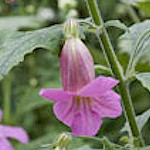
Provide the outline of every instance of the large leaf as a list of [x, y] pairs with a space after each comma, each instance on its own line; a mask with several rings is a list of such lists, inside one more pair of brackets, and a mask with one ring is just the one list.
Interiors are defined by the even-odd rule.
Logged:
[[17, 30], [26, 28], [30, 28], [33, 29], [38, 28], [43, 24], [44, 20], [36, 16], [14, 16], [12, 17], [0, 17], [0, 30], [6, 29], [11, 30]]
[[[146, 124], [150, 117], [150, 109], [149, 109], [142, 114], [136, 117], [136, 119], [138, 126], [140, 130], [141, 131], [145, 124]], [[129, 131], [127, 132], [131, 133], [130, 129], [129, 124], [127, 121], [121, 131], [124, 132], [125, 131]]]
[[61, 25], [57, 25], [52, 27], [51, 27], [34, 31], [30, 32], [13, 32], [9, 33], [6, 31], [0, 32], [0, 79], [10, 71], [12, 67], [16, 66], [18, 63], [24, 60], [24, 56], [29, 53], [38, 48], [42, 48], [47, 49], [53, 52], [57, 52], [59, 48], [59, 47], [62, 37]]
[[105, 23], [105, 27], [115, 27], [123, 30], [126, 31], [128, 30], [127, 26], [119, 20], [111, 20], [106, 22]]
[[148, 72], [144, 73], [142, 73], [136, 74], [136, 78], [142, 83], [142, 85], [150, 91], [150, 73]]
[[[135, 49], [135, 47], [137, 44], [137, 43], [141, 37], [143, 35], [147, 32], [150, 30], [150, 20], [146, 20], [146, 21], [131, 26], [127, 32], [121, 36], [119, 42], [119, 46], [121, 50], [120, 52], [124, 52], [129, 54], [131, 55]], [[149, 62], [150, 64], [150, 55], [148, 55], [150, 52], [150, 33], [145, 37], [143, 36], [144, 38], [140, 44], [138, 51], [138, 55], [137, 53], [136, 56], [138, 59], [141, 58], [140, 61], [145, 62]]]

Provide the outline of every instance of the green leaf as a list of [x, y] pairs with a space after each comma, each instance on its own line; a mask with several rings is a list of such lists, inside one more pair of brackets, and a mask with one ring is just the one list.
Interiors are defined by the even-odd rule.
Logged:
[[150, 15], [150, 1], [149, 0], [145, 0], [141, 1], [143, 0], [139, 1], [138, 0], [137, 4], [140, 9], [140, 11], [141, 9], [148, 18]]
[[[137, 116], [136, 119], [138, 126], [140, 130], [141, 131], [145, 124], [146, 124], [150, 117], [150, 109], [149, 109], [143, 113], [142, 114]], [[127, 121], [124, 126], [121, 131], [121, 132], [128, 131], [130, 133], [131, 133], [130, 129], [129, 124]]]
[[127, 31], [128, 29], [128, 27], [123, 23], [119, 20], [112, 20], [105, 22], [105, 27], [111, 27], [109, 26], [114, 27]]
[[58, 53], [59, 48], [62, 38], [62, 27], [61, 25], [57, 25], [51, 27], [34, 31], [30, 32], [13, 32], [7, 33], [7, 31], [0, 32], [0, 79], [2, 79], [4, 75], [5, 75], [15, 66], [20, 62], [24, 60], [24, 56], [29, 53], [38, 48], [42, 48], [50, 50], [52, 52]]
[[0, 30], [6, 30], [4, 29], [13, 30], [17, 30], [29, 28], [30, 29], [35, 29], [41, 27], [41, 26], [44, 22], [44, 20], [36, 16], [15, 16], [13, 17], [0, 17]]
[[142, 73], [136, 74], [137, 81], [138, 79], [146, 89], [147, 88], [150, 92], [150, 73], [148, 72], [144, 73]]
[[[144, 21], [144, 22], [132, 25], [129, 29], [129, 32], [127, 32], [120, 37], [119, 44], [119, 48], [122, 50], [119, 52], [128, 53], [130, 55], [132, 55], [134, 50], [135, 50], [135, 46], [137, 45], [137, 41], [139, 41], [139, 40], [143, 34], [149, 31], [150, 29], [150, 20], [148, 20]], [[150, 36], [149, 36], [150, 34], [147, 34], [142, 40], [142, 41], [139, 46], [138, 49], [137, 53], [136, 54], [136, 60], [137, 58], [136, 62], [138, 62], [140, 57], [140, 62], [148, 62], [150, 65], [150, 54], [149, 56], [150, 50]]]

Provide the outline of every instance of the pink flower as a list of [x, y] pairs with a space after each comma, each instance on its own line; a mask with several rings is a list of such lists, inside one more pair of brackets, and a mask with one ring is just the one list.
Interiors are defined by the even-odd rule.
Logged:
[[[8, 138], [13, 138], [25, 144], [28, 143], [29, 139], [27, 134], [23, 128], [19, 127], [14, 127], [2, 125], [0, 125], [0, 150], [13, 150], [13, 148], [11, 144], [7, 139]], [[1, 122], [2, 115], [2, 111], [0, 108], [0, 120]]]
[[[54, 112], [58, 119], [68, 126], [71, 127], [72, 131], [75, 136], [91, 136], [95, 135], [98, 131], [102, 123], [102, 118], [107, 117], [114, 118], [120, 116], [122, 112], [120, 101], [120, 96], [111, 89], [120, 82], [114, 78], [101, 76], [95, 79], [94, 64], [91, 56], [87, 48], [84, 44], [76, 35], [74, 31], [69, 28], [68, 29], [72, 31], [70, 32], [67, 29], [67, 33], [73, 33], [75, 37], [69, 35], [67, 39], [61, 52], [60, 59], [61, 75], [62, 79], [63, 89], [43, 89], [40, 91], [40, 95], [49, 100], [51, 100], [56, 103], [54, 107]], [[70, 27], [70, 24], [75, 29], [76, 27], [73, 20], [66, 25]]]

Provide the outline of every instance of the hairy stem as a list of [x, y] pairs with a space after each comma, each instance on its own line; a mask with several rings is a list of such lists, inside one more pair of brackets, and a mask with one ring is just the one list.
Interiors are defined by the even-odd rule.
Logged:
[[[99, 34], [99, 39], [101, 39], [104, 49], [106, 56], [113, 73], [116, 78], [120, 80], [119, 89], [120, 93], [122, 97], [123, 107], [124, 107], [124, 111], [126, 118], [129, 123], [132, 133], [133, 136], [137, 139], [135, 142], [135, 146], [143, 146], [144, 144], [144, 142], [141, 134], [135, 119], [135, 112], [132, 104], [131, 97], [129, 91], [129, 87], [125, 80], [124, 74], [121, 67], [119, 62], [117, 58], [111, 43], [107, 32], [105, 28], [103, 28], [103, 30], [101, 34]], [[88, 8], [91, 14], [93, 20], [96, 25], [103, 26], [104, 23], [99, 10], [98, 8], [97, 1], [95, 0], [86, 0]]]

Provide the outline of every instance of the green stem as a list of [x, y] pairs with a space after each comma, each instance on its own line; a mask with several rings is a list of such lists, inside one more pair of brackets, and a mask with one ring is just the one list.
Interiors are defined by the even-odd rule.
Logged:
[[[120, 80], [119, 89], [120, 93], [122, 97], [123, 107], [124, 105], [124, 111], [126, 118], [129, 123], [132, 133], [133, 136], [139, 140], [137, 140], [135, 141], [135, 145], [138, 146], [144, 146], [144, 142], [141, 134], [135, 119], [135, 112], [132, 104], [131, 97], [129, 93], [129, 86], [130, 85], [126, 84], [124, 75], [122, 69], [118, 60], [115, 53], [109, 38], [108, 35], [108, 34], [105, 28], [103, 28], [103, 32], [100, 34], [99, 35], [99, 39], [101, 39], [104, 49], [105, 53], [111, 69], [114, 74], [116, 78]], [[92, 17], [95, 24], [100, 26], [104, 24], [103, 20], [99, 11], [98, 6], [96, 0], [86, 0], [88, 7]]]
[[3, 112], [4, 112], [3, 119], [4, 124], [9, 124], [11, 119], [11, 76], [9, 75], [7, 76], [3, 79], [2, 85], [3, 93], [3, 109], [4, 107]]

